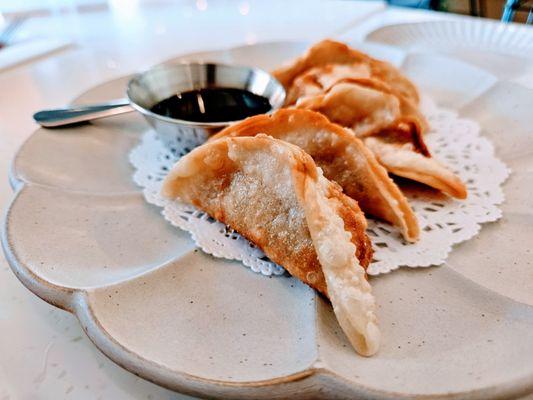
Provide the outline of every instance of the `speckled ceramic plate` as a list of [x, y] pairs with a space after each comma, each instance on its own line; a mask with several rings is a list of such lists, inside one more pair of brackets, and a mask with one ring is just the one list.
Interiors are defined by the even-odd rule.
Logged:
[[[365, 49], [393, 59], [442, 105], [459, 108], [461, 114], [478, 121], [496, 145], [498, 155], [515, 171], [505, 185], [506, 198], [502, 221], [484, 226], [476, 238], [455, 248], [446, 265], [428, 269], [406, 269], [372, 279], [384, 343], [378, 355], [364, 359], [353, 352], [338, 326], [329, 304], [297, 280], [287, 277], [265, 278], [234, 262], [214, 258], [195, 250], [187, 234], [167, 224], [156, 209], [144, 202], [140, 189], [132, 183], [128, 154], [146, 127], [139, 116], [132, 114], [63, 130], [37, 130], [17, 153], [10, 176], [15, 193], [3, 227], [3, 246], [14, 272], [29, 289], [48, 302], [74, 313], [95, 345], [110, 358], [135, 374], [178, 391], [208, 397], [252, 399], [295, 398], [372, 398], [377, 399], [446, 398], [491, 399], [517, 396], [533, 390], [533, 273], [531, 246], [533, 235], [533, 198], [529, 192], [533, 184], [533, 139], [530, 114], [533, 91], [466, 64], [443, 57], [383, 50], [372, 46]], [[301, 53], [307, 45], [295, 43], [273, 43], [193, 55], [187, 58], [253, 64], [267, 69]], [[77, 99], [78, 104], [121, 97], [127, 77], [97, 86]]]

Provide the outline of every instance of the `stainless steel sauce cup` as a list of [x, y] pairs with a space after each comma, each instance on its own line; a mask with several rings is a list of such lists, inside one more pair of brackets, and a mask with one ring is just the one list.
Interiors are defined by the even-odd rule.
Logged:
[[150, 109], [157, 103], [178, 93], [205, 88], [219, 87], [243, 89], [268, 99], [273, 111], [282, 107], [285, 99], [285, 91], [281, 84], [270, 74], [258, 68], [211, 63], [170, 63], [156, 66], [133, 77], [128, 83], [126, 93], [127, 99], [86, 106], [76, 106], [64, 109], [46, 110], [34, 114], [34, 120], [44, 127], [53, 128], [121, 114], [135, 110], [142, 114], [157, 133], [159, 137], [169, 148], [180, 147], [185, 143], [195, 146], [205, 141], [208, 136], [236, 121], [229, 121], [205, 123], [176, 119], [154, 113]]

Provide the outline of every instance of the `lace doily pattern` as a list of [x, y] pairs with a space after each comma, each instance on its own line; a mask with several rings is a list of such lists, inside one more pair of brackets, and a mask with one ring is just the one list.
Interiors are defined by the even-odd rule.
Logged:
[[[413, 244], [405, 242], [397, 229], [388, 224], [370, 219], [368, 232], [374, 247], [374, 258], [368, 269], [368, 274], [375, 275], [389, 272], [402, 266], [423, 267], [442, 264], [451, 251], [454, 244], [470, 239], [480, 230], [480, 224], [497, 220], [502, 216], [498, 205], [504, 201], [502, 186], [509, 174], [508, 168], [495, 155], [491, 142], [480, 135], [480, 126], [473, 121], [459, 118], [455, 112], [437, 107], [427, 98], [422, 101], [422, 108], [432, 129], [425, 137], [428, 147], [436, 159], [440, 160], [461, 177], [468, 187], [468, 199], [456, 200], [427, 189], [401, 182], [402, 187], [417, 216], [421, 232], [420, 240]], [[130, 154], [130, 160], [135, 169], [133, 179], [142, 189], [147, 202], [162, 207], [164, 216], [170, 223], [190, 233], [196, 244], [204, 251], [216, 257], [239, 260], [254, 271], [267, 275], [281, 275], [285, 270], [269, 260], [263, 252], [230, 228], [215, 220], [192, 206], [162, 198], [159, 194], [162, 181], [174, 163], [191, 149], [202, 143], [204, 137], [192, 136], [171, 146], [165, 146], [153, 131], [147, 131], [141, 142]]]

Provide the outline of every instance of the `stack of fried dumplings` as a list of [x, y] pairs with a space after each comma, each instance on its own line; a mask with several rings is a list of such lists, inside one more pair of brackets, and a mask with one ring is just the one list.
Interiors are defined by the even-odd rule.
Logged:
[[164, 196], [194, 205], [235, 230], [259, 247], [273, 261], [329, 299], [341, 327], [356, 351], [366, 357], [378, 351], [380, 341], [375, 302], [365, 271], [372, 259], [372, 247], [366, 232], [366, 215], [385, 221], [396, 227], [407, 242], [416, 242], [420, 236], [417, 218], [405, 196], [390, 175], [411, 179], [459, 199], [466, 198], [466, 188], [459, 178], [446, 167], [433, 158], [424, 141], [424, 136], [430, 127], [419, 109], [419, 95], [416, 87], [391, 64], [374, 59], [341, 43], [325, 40], [311, 47], [307, 53], [273, 73], [287, 91], [286, 107], [269, 115], [258, 115], [229, 126], [179, 160], [165, 179], [162, 190]]

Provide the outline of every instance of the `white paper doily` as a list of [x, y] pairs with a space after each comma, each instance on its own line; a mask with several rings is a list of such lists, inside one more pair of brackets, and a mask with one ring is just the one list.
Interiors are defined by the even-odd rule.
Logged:
[[[509, 170], [503, 162], [496, 158], [491, 142], [480, 135], [479, 125], [473, 121], [459, 118], [455, 112], [437, 107], [430, 99], [423, 98], [422, 109], [432, 129], [424, 138], [433, 156], [443, 162], [463, 179], [468, 189], [468, 199], [456, 200], [430, 192], [426, 193], [407, 189], [406, 194], [417, 216], [421, 232], [419, 241], [413, 244], [404, 243], [398, 230], [388, 224], [370, 219], [368, 233], [373, 243], [374, 259], [367, 271], [372, 275], [389, 272], [401, 266], [422, 267], [443, 264], [454, 244], [470, 239], [479, 231], [481, 223], [495, 221], [502, 216], [498, 206], [505, 199], [501, 186], [509, 174]], [[132, 179], [142, 188], [147, 201], [163, 208], [163, 216], [174, 225], [189, 232], [196, 243], [202, 250], [217, 257], [239, 260], [254, 271], [267, 275], [282, 275], [285, 269], [272, 262], [255, 246], [235, 232], [192, 206], [162, 198], [159, 193], [162, 181], [175, 162], [199, 143], [192, 139], [182, 142], [180, 147], [167, 149], [151, 130], [143, 136], [141, 143], [130, 154], [130, 160], [136, 171]]]

